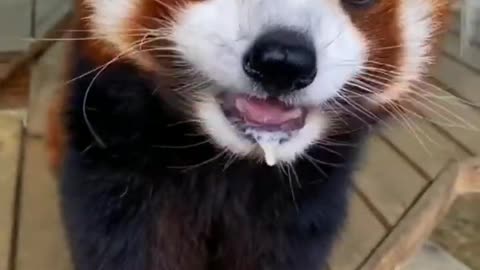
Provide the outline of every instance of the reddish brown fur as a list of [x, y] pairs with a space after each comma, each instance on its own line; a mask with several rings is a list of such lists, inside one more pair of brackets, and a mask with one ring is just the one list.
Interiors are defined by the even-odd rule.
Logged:
[[[122, 31], [117, 35], [121, 35], [127, 44], [136, 44], [139, 42], [146, 42], [154, 36], [147, 35], [147, 31], [136, 31], [139, 29], [157, 29], [162, 27], [161, 23], [174, 20], [174, 14], [172, 14], [173, 9], [168, 7], [174, 8], [184, 1], [174, 0], [163, 0], [161, 1], [149, 0], [147, 1], [140, 1], [139, 5], [137, 9], [137, 14], [132, 14], [132, 20], [126, 21]], [[107, 63], [122, 53], [105, 41], [98, 39], [91, 39], [96, 34], [92, 24], [89, 18], [92, 14], [92, 10], [84, 3], [84, 0], [76, 0], [76, 15], [75, 22], [76, 28], [81, 32], [74, 32], [74, 38], [89, 39], [82, 41], [81, 47], [84, 51], [86, 56], [91, 57], [95, 64], [102, 65]], [[155, 65], [154, 59], [146, 59], [144, 58], [139, 60], [140, 67], [150, 71]], [[154, 44], [150, 44], [144, 48], [151, 48], [155, 45], [162, 45], [157, 42]], [[128, 57], [122, 57], [123, 60]], [[128, 55], [132, 56], [134, 53]]]
[[[61, 166], [68, 137], [64, 123], [64, 114], [65, 108], [67, 104], [67, 91], [60, 91], [55, 97], [53, 101], [50, 105], [48, 113], [48, 118], [46, 139], [48, 158], [50, 168], [55, 174]], [[61, 90], [67, 90], [66, 88]]]
[[[49, 105], [48, 110], [46, 128], [46, 145], [48, 158], [48, 162], [50, 169], [53, 173], [57, 173], [61, 165], [67, 145], [68, 139], [67, 129], [65, 121], [65, 114], [68, 104], [68, 98], [70, 95], [70, 91], [68, 85], [67, 86], [60, 88], [55, 94], [52, 101]], [[70, 66], [68, 63], [68, 56], [64, 64], [65, 68], [62, 76], [66, 79], [70, 70]], [[67, 56], [72, 52], [67, 49]]]
[[[399, 15], [400, 1], [386, 0], [388, 1], [381, 1], [373, 7], [365, 10], [361, 9], [359, 10], [353, 9], [348, 11], [351, 15], [353, 23], [357, 26], [369, 43], [369, 60], [368, 67], [397, 72], [400, 64], [402, 52], [402, 45], [401, 31], [399, 23]], [[380, 79], [381, 82], [388, 82], [395, 76], [391, 75], [386, 75], [376, 71], [366, 70], [359, 79], [367, 85], [374, 87], [378, 85], [373, 83], [368, 78], [373, 79], [367, 75], [371, 75], [377, 77], [384, 77], [384, 80]], [[378, 88], [383, 88], [380, 84]]]

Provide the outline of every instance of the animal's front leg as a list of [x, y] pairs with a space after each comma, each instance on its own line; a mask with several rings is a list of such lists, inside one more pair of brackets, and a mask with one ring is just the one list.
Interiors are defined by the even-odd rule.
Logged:
[[[158, 187], [158, 182], [165, 180], [159, 178], [152, 180], [132, 170], [110, 168], [106, 165], [86, 159], [84, 154], [71, 151], [68, 155], [64, 168], [64, 172], [61, 185], [62, 205], [67, 231], [67, 236], [70, 241], [74, 263], [76, 270], [204, 270], [207, 250], [204, 243], [201, 232], [197, 231], [198, 227], [187, 222], [192, 207], [182, 207], [185, 198], [172, 191]], [[153, 185], [156, 180], [157, 186]]]
[[150, 204], [146, 195], [146, 186], [137, 175], [125, 171], [115, 172], [105, 168], [100, 169], [92, 162], [85, 162], [81, 154], [71, 151], [68, 155], [63, 172], [61, 187], [62, 206], [66, 225], [67, 237], [70, 241], [74, 265], [76, 270], [145, 270], [149, 269], [148, 254], [150, 226]]

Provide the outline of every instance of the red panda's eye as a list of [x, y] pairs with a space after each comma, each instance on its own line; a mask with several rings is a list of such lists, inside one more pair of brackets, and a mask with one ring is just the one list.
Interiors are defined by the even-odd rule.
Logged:
[[356, 8], [366, 8], [370, 7], [378, 1], [379, 0], [341, 0], [343, 4], [349, 7]]

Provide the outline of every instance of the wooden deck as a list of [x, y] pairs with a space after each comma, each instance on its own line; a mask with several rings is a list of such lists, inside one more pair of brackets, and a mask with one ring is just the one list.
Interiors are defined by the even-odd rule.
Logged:
[[[462, 104], [450, 98], [443, 98], [439, 105], [433, 105], [423, 98], [418, 101], [429, 105], [423, 109], [432, 121], [425, 120], [410, 122], [400, 121], [371, 139], [369, 151], [361, 170], [357, 172], [356, 191], [353, 199], [349, 221], [336, 247], [330, 263], [330, 270], [357, 270], [394, 269], [390, 260], [406, 257], [412, 254], [412, 239], [424, 236], [420, 232], [435, 224], [415, 223], [421, 216], [423, 220], [435, 220], [436, 215], [443, 215], [442, 207], [449, 204], [449, 192], [454, 189], [454, 181], [457, 175], [457, 163], [469, 157], [480, 155], [479, 133], [474, 127], [480, 127], [480, 109], [474, 104], [480, 104], [480, 67], [480, 51], [473, 53], [468, 64], [458, 62], [456, 36], [452, 34], [446, 41], [445, 52], [433, 73], [433, 82], [452, 93], [471, 102]], [[63, 44], [56, 44], [32, 69], [31, 91], [27, 122], [12, 113], [0, 112], [0, 270], [67, 270], [71, 268], [59, 213], [56, 182], [46, 169], [46, 160], [43, 143], [45, 113], [46, 105], [54, 92], [61, 85], [60, 76]], [[446, 95], [433, 88], [432, 93], [439, 95]], [[405, 233], [414, 231], [421, 235]]]

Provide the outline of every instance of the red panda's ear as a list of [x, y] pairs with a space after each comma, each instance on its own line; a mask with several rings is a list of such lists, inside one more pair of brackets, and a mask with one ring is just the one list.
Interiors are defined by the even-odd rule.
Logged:
[[[129, 0], [117, 1], [116, 5], [104, 0], [78, 0], [76, 8], [73, 38], [78, 39], [77, 44], [81, 53], [93, 63], [99, 66], [110, 63], [113, 59], [132, 62], [145, 71], [151, 72], [159, 69], [159, 64], [151, 55], [141, 51], [151, 48], [151, 46], [169, 45], [171, 44], [162, 44], [162, 40], [152, 33], [158, 34], [164, 28], [172, 24], [176, 15], [175, 12], [181, 10], [180, 6], [196, 0]], [[107, 7], [114, 7], [109, 11]], [[151, 42], [154, 38], [156, 42]]]
[[86, 2], [99, 1], [97, 0], [77, 0], [74, 12], [72, 27], [73, 31], [69, 31], [69, 38], [76, 40], [76, 49], [78, 49], [77, 53], [81, 53], [84, 57], [88, 57], [91, 62], [99, 66], [105, 64], [114, 57], [115, 53], [112, 46], [107, 45], [107, 43], [102, 40], [100, 33], [97, 33], [94, 27], [92, 19], [93, 15], [93, 8]]

